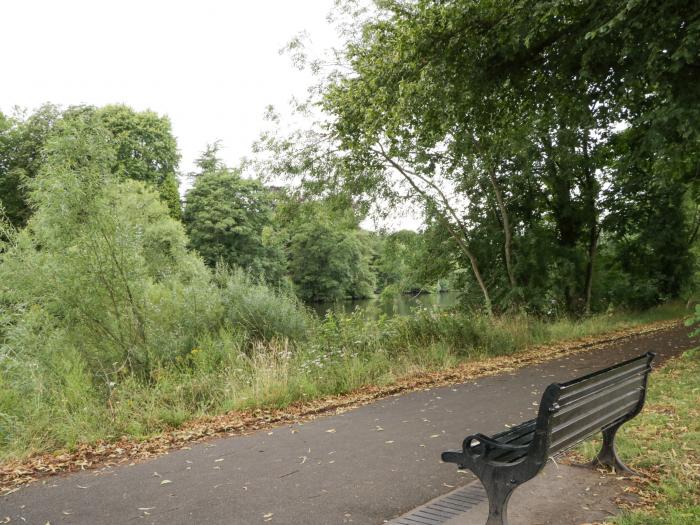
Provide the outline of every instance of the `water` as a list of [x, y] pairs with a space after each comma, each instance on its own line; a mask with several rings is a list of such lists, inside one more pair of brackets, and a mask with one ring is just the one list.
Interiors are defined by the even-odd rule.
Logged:
[[410, 315], [413, 309], [420, 307], [432, 309], [436, 308], [441, 309], [455, 305], [458, 301], [458, 292], [451, 291], [438, 293], [413, 295], [399, 295], [390, 303], [383, 303], [377, 298], [328, 302], [314, 303], [311, 307], [320, 316], [324, 316], [329, 310], [338, 313], [351, 313], [356, 310], [364, 310], [371, 317], [384, 314], [389, 317]]

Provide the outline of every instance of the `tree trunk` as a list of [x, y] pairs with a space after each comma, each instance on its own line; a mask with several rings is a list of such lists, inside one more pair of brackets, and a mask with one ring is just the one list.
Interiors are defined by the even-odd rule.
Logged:
[[475, 256], [468, 247], [465, 241], [459, 233], [454, 230], [454, 229], [447, 219], [441, 216], [452, 236], [457, 242], [464, 253], [469, 258], [473, 273], [476, 279], [484, 297], [485, 309], [490, 317], [493, 317], [493, 310], [492, 303], [489, 292], [479, 268], [478, 262]]
[[[551, 193], [548, 203], [550, 207], [558, 236], [558, 243], [561, 248], [560, 254], [569, 261], [573, 261], [576, 247], [581, 235], [582, 224], [575, 205], [572, 199], [572, 183], [571, 174], [572, 166], [560, 164], [556, 150], [562, 147], [553, 145], [550, 135], [544, 134], [543, 143], [546, 152], [545, 163], [546, 176], [545, 181]], [[581, 289], [574, 285], [577, 276], [575, 272], [565, 277], [563, 292], [567, 310], [572, 313], [580, 310], [580, 297], [577, 291]]]
[[589, 228], [588, 258], [586, 270], [584, 314], [588, 316], [591, 312], [591, 305], [594, 264], [597, 251], [597, 247], [600, 231], [598, 223], [598, 215], [596, 205], [596, 201], [599, 191], [597, 182], [591, 165], [591, 161], [589, 153], [589, 133], [587, 129], [584, 134], [583, 143], [584, 166], [586, 181], [586, 194], [588, 212]]
[[494, 169], [488, 168], [489, 178], [493, 188], [502, 220], [504, 233], [504, 253], [507, 272], [512, 291], [517, 287], [516, 279], [514, 273], [512, 263], [512, 232], [508, 212], [505, 206], [502, 194], [497, 182]]
[[[484, 306], [489, 317], [493, 317], [493, 307], [489, 292], [482, 275], [476, 257], [469, 248], [466, 241], [466, 228], [460, 221], [456, 211], [451, 207], [444, 194], [437, 187], [433, 186], [439, 193], [442, 200], [442, 205], [454, 219], [460, 231], [457, 231], [450, 221], [446, 214], [441, 212], [440, 208], [432, 198], [423, 190], [418, 185], [409, 172], [388, 155], [380, 145], [380, 151], [372, 150], [381, 156], [392, 167], [397, 170], [417, 194], [425, 201], [426, 205], [434, 210], [460, 248], [469, 260], [475, 277], [484, 297]], [[417, 174], [416, 178], [421, 178]], [[461, 230], [464, 235], [460, 235]]]
[[586, 274], [585, 291], [585, 301], [584, 312], [586, 316], [590, 315], [591, 311], [592, 286], [593, 280], [594, 262], [597, 250], [597, 246], [599, 233], [596, 221], [591, 226], [588, 251], [588, 258]]

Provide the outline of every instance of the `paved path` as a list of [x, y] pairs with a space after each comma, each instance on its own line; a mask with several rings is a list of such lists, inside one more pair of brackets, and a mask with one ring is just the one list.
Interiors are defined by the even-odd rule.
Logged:
[[440, 463], [440, 451], [458, 446], [465, 435], [476, 432], [490, 433], [532, 417], [543, 388], [554, 380], [565, 380], [650, 350], [658, 352], [659, 361], [692, 346], [683, 327], [632, 338], [590, 352], [524, 368], [512, 373], [480, 379], [474, 382], [394, 396], [342, 414], [241, 437], [224, 438], [177, 451], [146, 463], [49, 479], [0, 498], [0, 522], [43, 525], [76, 524], [241, 524], [270, 523], [310, 525], [351, 523], [377, 525], [474, 479], [467, 474], [459, 474], [454, 466]]
[[[618, 499], [630, 504], [639, 500], [633, 493], [625, 493], [624, 489], [632, 484], [629, 480], [620, 479], [615, 473], [604, 473], [588, 467], [561, 465], [550, 461], [540, 474], [520, 487], [513, 494], [508, 505], [508, 525], [562, 525], [599, 523], [619, 513]], [[465, 486], [439, 497], [401, 517], [391, 521], [389, 525], [484, 525], [488, 516], [488, 499], [480, 482], [474, 481]]]

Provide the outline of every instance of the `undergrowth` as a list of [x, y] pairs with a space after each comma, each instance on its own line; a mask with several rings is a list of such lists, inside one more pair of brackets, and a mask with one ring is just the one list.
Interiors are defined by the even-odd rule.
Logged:
[[[653, 321], [679, 317], [682, 313], [680, 305], [668, 305], [642, 314], [624, 313], [596, 316], [580, 321], [563, 320], [548, 322], [524, 316], [494, 319], [462, 312], [417, 311], [414, 316], [371, 321], [361, 314], [341, 316], [329, 315], [322, 320], [290, 314], [291, 336], [276, 337], [265, 333], [265, 327], [276, 321], [256, 305], [249, 305], [234, 314], [238, 320], [243, 314], [253, 330], [241, 328], [239, 323], [223, 323], [217, 332], [205, 332], [191, 339], [189, 350], [170, 360], [155, 361], [147, 375], [128, 372], [109, 376], [109, 381], [90, 369], [81, 354], [59, 338], [51, 350], [30, 361], [5, 354], [0, 377], [0, 459], [18, 459], [39, 452], [74, 448], [80, 442], [117, 439], [123, 436], [142, 438], [177, 427], [194, 418], [237, 410], [267, 407], [280, 408], [299, 401], [346, 393], [368, 385], [386, 385], [411, 372], [446, 369], [465, 361], [512, 353], [532, 346], [580, 338]], [[256, 301], [262, 293], [256, 289], [242, 304]], [[273, 304], [275, 298], [263, 297], [265, 305]], [[294, 334], [303, 324], [305, 335]]]

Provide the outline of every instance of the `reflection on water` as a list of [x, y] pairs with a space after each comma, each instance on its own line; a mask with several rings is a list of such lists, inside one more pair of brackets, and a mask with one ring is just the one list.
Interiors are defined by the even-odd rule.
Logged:
[[338, 313], [351, 313], [357, 309], [366, 311], [367, 315], [374, 317], [384, 314], [390, 317], [410, 315], [412, 310], [418, 307], [433, 309], [446, 308], [457, 304], [459, 292], [451, 291], [439, 293], [412, 295], [400, 295], [388, 302], [382, 301], [377, 298], [331, 302], [322, 302], [311, 305], [312, 309], [320, 316], [324, 316], [329, 310]]

